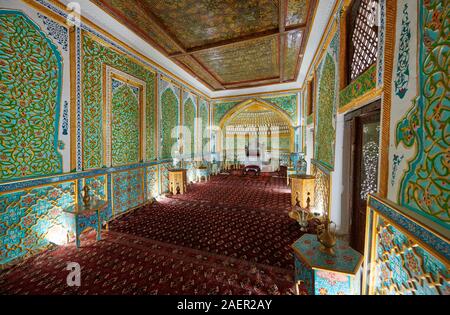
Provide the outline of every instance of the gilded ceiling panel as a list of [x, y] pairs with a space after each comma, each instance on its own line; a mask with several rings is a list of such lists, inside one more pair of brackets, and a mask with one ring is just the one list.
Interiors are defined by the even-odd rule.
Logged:
[[286, 26], [296, 25], [300, 24], [304, 24], [306, 21], [308, 13], [308, 5], [307, 0], [288, 0], [288, 5], [286, 19]]
[[[97, 5], [163, 53], [173, 61], [214, 90], [248, 87], [293, 81], [298, 73], [304, 41], [312, 23], [311, 16], [318, 0], [286, 0], [281, 8], [279, 0], [101, 0], [92, 0]], [[279, 25], [279, 21], [284, 21], [284, 25]]]
[[141, 33], [146, 35], [164, 49], [167, 53], [175, 53], [180, 51], [172, 41], [156, 27], [154, 22], [149, 18], [145, 11], [140, 8], [136, 3], [138, 1], [122, 0], [91, 0], [101, 8], [108, 12], [120, 22], [132, 28], [141, 32]]
[[228, 83], [246, 81], [265, 79], [279, 76], [278, 36], [273, 36], [266, 38], [253, 40], [245, 42], [209, 50], [195, 54], [195, 57], [218, 76], [222, 82]]
[[178, 0], [146, 0], [143, 1], [152, 12], [170, 31], [180, 41], [188, 48], [196, 47], [220, 41], [278, 28], [278, 7], [273, 0], [186, 0], [182, 1]]
[[297, 73], [297, 67], [300, 51], [302, 40], [302, 35], [303, 35], [302, 31], [298, 30], [296, 31], [292, 31], [287, 34], [286, 39], [286, 52], [284, 74], [284, 78], [288, 80], [295, 80]]
[[186, 55], [184, 56], [180, 56], [175, 59], [179, 62], [180, 62], [186, 66], [201, 80], [205, 82], [207, 82], [215, 89], [221, 89], [221, 85], [216, 82], [217, 80], [197, 62], [194, 61], [191, 56]]

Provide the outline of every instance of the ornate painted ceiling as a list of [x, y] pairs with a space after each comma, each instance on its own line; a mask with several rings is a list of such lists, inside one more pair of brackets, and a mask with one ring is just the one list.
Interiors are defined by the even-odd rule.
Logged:
[[132, 30], [172, 60], [208, 86], [213, 90], [220, 90], [258, 86], [284, 82], [291, 82], [296, 80], [302, 59], [303, 53], [317, 0], [144, 0], [90, 0]]

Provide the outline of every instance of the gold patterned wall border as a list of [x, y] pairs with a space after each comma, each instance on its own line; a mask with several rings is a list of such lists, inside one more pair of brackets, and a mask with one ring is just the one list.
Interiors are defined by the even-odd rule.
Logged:
[[383, 91], [382, 89], [373, 89], [362, 95], [352, 100], [351, 102], [347, 104], [342, 107], [338, 108], [338, 113], [341, 114], [349, 112], [355, 110], [368, 104], [380, 98], [381, 98]]
[[386, 1], [386, 14], [384, 58], [383, 85], [382, 110], [381, 124], [382, 128], [381, 134], [380, 153], [380, 162], [382, 166], [379, 171], [379, 192], [383, 198], [387, 196], [389, 184], [389, 153], [390, 131], [390, 117], [392, 97], [392, 83], [393, 77], [394, 61], [396, 29], [397, 1]]
[[146, 150], [146, 144], [147, 142], [144, 136], [144, 132], [146, 129], [146, 106], [144, 106], [144, 101], [146, 94], [147, 96], [146, 89], [147, 89], [146, 82], [105, 64], [103, 66], [104, 97], [103, 104], [103, 127], [104, 159], [106, 166], [120, 166], [118, 165], [113, 165], [112, 148], [112, 121], [113, 123], [112, 110], [113, 93], [114, 85], [113, 80], [119, 81], [137, 90], [139, 119], [139, 147], [138, 160], [134, 161], [130, 161], [122, 165], [133, 164], [143, 160], [143, 155]]
[[327, 213], [331, 219], [330, 207], [331, 203], [331, 173], [316, 161], [312, 160], [311, 163], [311, 172], [315, 179], [315, 207], [317, 212], [323, 213]]
[[[342, 0], [336, 0], [333, 9], [327, 24], [320, 40], [313, 58], [306, 72], [306, 78], [313, 76], [316, 71], [321, 59], [322, 59], [323, 55], [326, 51], [330, 41], [331, 41], [337, 29], [337, 22], [335, 18], [336, 14], [338, 13], [338, 9]], [[305, 80], [300, 88], [304, 89], [308, 80]]]

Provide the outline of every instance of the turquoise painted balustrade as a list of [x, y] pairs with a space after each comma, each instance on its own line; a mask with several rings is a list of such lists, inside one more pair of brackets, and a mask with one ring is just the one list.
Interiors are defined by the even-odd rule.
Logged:
[[449, 263], [450, 255], [449, 230], [418, 214], [377, 196], [370, 196], [368, 200], [366, 239], [365, 251], [367, 258], [365, 262], [363, 282], [363, 291], [367, 294], [374, 294], [391, 295], [395, 294], [410, 295], [450, 295], [450, 282]]
[[171, 160], [159, 161], [161, 162], [142, 163], [119, 167], [106, 168], [89, 171], [52, 176], [0, 184], [0, 267], [4, 267], [33, 254], [38, 253], [52, 244], [62, 244], [66, 242], [66, 230], [62, 213], [64, 209], [82, 200], [82, 188], [87, 184], [90, 188], [91, 197], [108, 201], [108, 207], [107, 216], [109, 220], [130, 210], [149, 202], [154, 198], [168, 190], [167, 170], [171, 164]]

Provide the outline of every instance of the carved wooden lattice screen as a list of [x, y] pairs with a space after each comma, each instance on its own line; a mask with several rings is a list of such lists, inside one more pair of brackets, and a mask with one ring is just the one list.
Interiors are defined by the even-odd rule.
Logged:
[[349, 76], [350, 82], [356, 78], [373, 64], [377, 58], [378, 34], [378, 1], [372, 0], [355, 0], [352, 5], [350, 15], [349, 28], [350, 32], [349, 43]]

